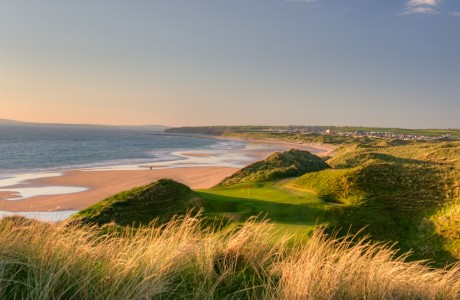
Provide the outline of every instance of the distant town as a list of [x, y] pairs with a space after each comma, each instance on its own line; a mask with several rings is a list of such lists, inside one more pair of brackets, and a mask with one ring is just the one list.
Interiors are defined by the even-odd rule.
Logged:
[[451, 133], [447, 133], [441, 134], [436, 135], [432, 133], [424, 135], [425, 134], [415, 134], [392, 132], [382, 131], [356, 130], [350, 131], [346, 131], [346, 127], [340, 128], [342, 130], [336, 130], [337, 127], [332, 128], [328, 128], [323, 126], [302, 126], [292, 125], [287, 127], [274, 129], [273, 132], [287, 134], [310, 134], [333, 135], [337, 135], [341, 136], [362, 138], [366, 137], [370, 138], [389, 139], [414, 140], [426, 141], [441, 140], [460, 140], [460, 137], [454, 138]]
[[330, 136], [332, 140], [328, 139], [329, 144], [336, 137], [341, 139], [335, 142], [343, 142], [347, 139], [362, 138], [393, 139], [423, 141], [452, 140], [460, 140], [460, 130], [451, 128], [445, 129], [415, 129], [393, 128], [362, 127], [356, 126], [319, 126], [292, 125], [288, 126], [210, 126], [170, 128], [165, 130], [166, 133], [179, 133], [198, 134], [221, 135], [238, 135], [258, 137], [272, 137], [277, 136], [281, 138], [292, 137], [299, 135], [299, 139], [308, 139], [326, 137]]

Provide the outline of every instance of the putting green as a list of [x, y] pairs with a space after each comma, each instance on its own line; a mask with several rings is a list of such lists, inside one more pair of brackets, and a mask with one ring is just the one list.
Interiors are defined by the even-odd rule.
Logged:
[[291, 180], [285, 180], [275, 183], [239, 184], [227, 187], [202, 190], [197, 191], [200, 198], [204, 199], [204, 205], [205, 215], [210, 218], [218, 220], [222, 219], [237, 223], [242, 222], [252, 216], [258, 216], [269, 218], [274, 224], [274, 230], [282, 232], [287, 232], [301, 238], [305, 236], [317, 225], [326, 225], [328, 222], [326, 215], [326, 209], [328, 205], [321, 200], [314, 192], [301, 191], [290, 187]]

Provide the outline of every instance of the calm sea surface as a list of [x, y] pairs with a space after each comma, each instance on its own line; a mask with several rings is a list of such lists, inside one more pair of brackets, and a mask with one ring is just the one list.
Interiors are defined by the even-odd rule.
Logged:
[[170, 154], [175, 151], [199, 149], [213, 149], [217, 150], [243, 148], [244, 144], [240, 142], [219, 140], [206, 138], [165, 135], [142, 129], [124, 129], [108, 127], [56, 126], [47, 125], [33, 126], [0, 125], [0, 176], [4, 175], [61, 169], [94, 167], [176, 160], [181, 158]]

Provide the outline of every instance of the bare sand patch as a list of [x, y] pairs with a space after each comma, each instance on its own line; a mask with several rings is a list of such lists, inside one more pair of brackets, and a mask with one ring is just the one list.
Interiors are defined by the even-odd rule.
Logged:
[[64, 210], [81, 210], [103, 199], [119, 192], [150, 183], [162, 178], [170, 178], [187, 185], [194, 189], [208, 188], [211, 187], [238, 170], [237, 168], [221, 167], [191, 167], [189, 168], [179, 168], [129, 171], [125, 170], [117, 171], [73, 171], [65, 172], [62, 176], [58, 177], [42, 178], [30, 181], [30, 185], [43, 186], [76, 186], [90, 188], [87, 190], [79, 193], [59, 195], [38, 196], [20, 200], [8, 201], [3, 198], [14, 196], [12, 193], [0, 193], [0, 210], [16, 212]]
[[17, 196], [17, 192], [9, 191], [3, 191], [1, 192], [0, 193], [0, 200], [8, 199], [9, 198], [13, 198]]

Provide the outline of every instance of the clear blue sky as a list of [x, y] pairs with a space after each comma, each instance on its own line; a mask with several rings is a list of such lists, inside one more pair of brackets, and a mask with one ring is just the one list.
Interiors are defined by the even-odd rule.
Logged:
[[297, 124], [314, 125], [361, 125], [418, 128], [460, 128], [460, 0], [319, 0], [313, 1], [291, 0], [81, 0], [75, 1], [51, 0], [31, 1], [0, 1], [0, 117], [28, 121], [77, 123], [195, 125], [217, 125], [256, 124], [279, 125]]

